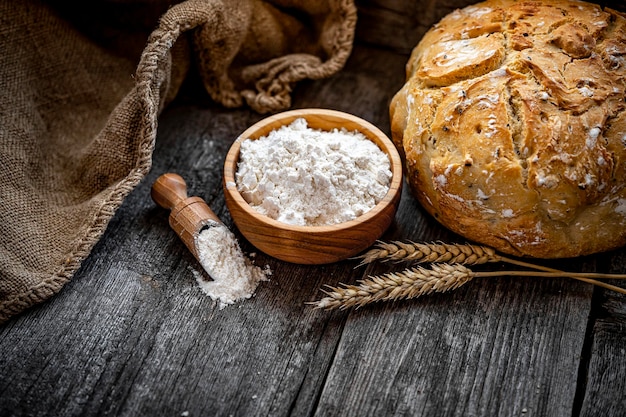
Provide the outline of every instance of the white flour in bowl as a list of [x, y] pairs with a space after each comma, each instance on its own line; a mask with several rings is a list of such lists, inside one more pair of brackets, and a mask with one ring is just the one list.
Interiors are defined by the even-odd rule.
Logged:
[[310, 226], [331, 225], [355, 219], [375, 206], [388, 192], [392, 175], [389, 158], [377, 145], [362, 134], [341, 129], [326, 131], [309, 128], [304, 118], [298, 118], [289, 125], [281, 127], [256, 140], [244, 139], [241, 144], [236, 180], [238, 190], [249, 204], [259, 212], [281, 222], [295, 225]]

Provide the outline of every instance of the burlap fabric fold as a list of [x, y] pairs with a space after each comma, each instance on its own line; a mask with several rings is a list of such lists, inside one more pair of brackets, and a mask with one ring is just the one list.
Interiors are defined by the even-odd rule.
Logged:
[[195, 64], [210, 98], [229, 108], [248, 106], [262, 114], [289, 108], [291, 88], [300, 80], [328, 77], [342, 68], [351, 51], [356, 21], [356, 8], [350, 0], [273, 0], [190, 0], [185, 2], [100, 0], [95, 2], [14, 0], [0, 0], [0, 311], [0, 323], [57, 293], [72, 277], [105, 230], [117, 207], [150, 170], [160, 111], [174, 98], [191, 65]]

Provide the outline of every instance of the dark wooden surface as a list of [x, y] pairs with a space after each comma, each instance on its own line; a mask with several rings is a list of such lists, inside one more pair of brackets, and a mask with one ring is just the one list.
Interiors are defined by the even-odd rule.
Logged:
[[[305, 303], [320, 299], [322, 286], [354, 282], [368, 275], [403, 269], [404, 265], [376, 264], [361, 268], [352, 260], [324, 266], [302, 266], [284, 263], [257, 252], [255, 263], [272, 267], [273, 277], [260, 285], [253, 298], [221, 309], [198, 289], [194, 273], [201, 268], [167, 224], [167, 211], [156, 206], [150, 197], [150, 186], [161, 173], [177, 172], [187, 180], [190, 195], [202, 196], [239, 238], [245, 252], [255, 252], [234, 227], [225, 206], [221, 185], [221, 165], [233, 139], [261, 116], [245, 110], [228, 111], [211, 103], [191, 85], [161, 117], [152, 171], [121, 207], [104, 235], [73, 280], [57, 296], [0, 326], [0, 416], [622, 416], [626, 415], [626, 298], [619, 294], [568, 279], [499, 278], [476, 280], [453, 292], [404, 301], [374, 304], [357, 310], [331, 312], [313, 309]], [[388, 102], [404, 81], [404, 66], [409, 53], [399, 44], [383, 47], [359, 43], [344, 70], [330, 79], [299, 84], [294, 94], [293, 108], [322, 107], [350, 112], [369, 121], [389, 134]], [[465, 242], [427, 217], [405, 188], [396, 220], [382, 239]], [[626, 249], [579, 259], [543, 263], [573, 271], [626, 272]], [[395, 19], [406, 19], [396, 11]]]

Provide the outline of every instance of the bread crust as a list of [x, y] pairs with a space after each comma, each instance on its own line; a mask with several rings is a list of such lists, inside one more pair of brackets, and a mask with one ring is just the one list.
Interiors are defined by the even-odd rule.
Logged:
[[571, 0], [534, 1], [488, 0], [451, 13], [430, 29], [414, 49], [407, 64], [406, 83], [393, 97], [390, 108], [392, 138], [404, 161], [405, 177], [411, 191], [430, 214], [446, 227], [471, 241], [491, 246], [504, 253], [540, 258], [562, 258], [580, 256], [609, 250], [626, 245], [626, 15], [589, 3]]

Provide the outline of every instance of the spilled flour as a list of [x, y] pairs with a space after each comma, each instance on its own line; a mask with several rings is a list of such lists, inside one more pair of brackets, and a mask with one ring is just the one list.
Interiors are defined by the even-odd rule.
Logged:
[[260, 282], [268, 280], [268, 276], [272, 273], [268, 266], [264, 269], [254, 265], [242, 252], [235, 236], [225, 225], [215, 222], [201, 230], [195, 240], [197, 250], [200, 263], [213, 280], [208, 282], [200, 273], [196, 274], [196, 280], [204, 293], [219, 303], [221, 309], [240, 300], [251, 298]]

